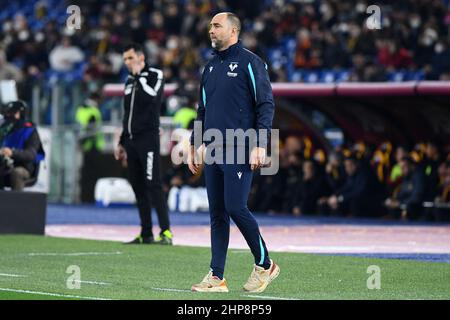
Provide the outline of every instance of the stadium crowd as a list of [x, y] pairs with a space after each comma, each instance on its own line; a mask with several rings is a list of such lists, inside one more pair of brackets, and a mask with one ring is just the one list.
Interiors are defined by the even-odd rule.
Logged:
[[[296, 77], [297, 72], [329, 70], [343, 72], [346, 76], [334, 78], [344, 81], [384, 81], [397, 80], [392, 74], [399, 70], [409, 74], [411, 79], [450, 80], [450, 44], [448, 40], [450, 13], [448, 0], [386, 0], [378, 1], [382, 14], [380, 29], [368, 29], [366, 25], [368, 2], [363, 0], [340, 1], [336, 0], [221, 0], [217, 1], [203, 0], [153, 1], [131, 0], [81, 0], [69, 2], [50, 0], [22, 1], [23, 7], [15, 7], [5, 1], [0, 4], [0, 80], [13, 79], [18, 83], [22, 99], [30, 101], [31, 87], [36, 81], [47, 82], [51, 76], [69, 74], [83, 83], [87, 92], [98, 92], [104, 84], [122, 82], [126, 74], [122, 60], [122, 47], [130, 41], [144, 43], [149, 63], [162, 67], [167, 82], [181, 84], [178, 93], [192, 107], [197, 97], [196, 85], [203, 65], [211, 53], [207, 32], [208, 24], [213, 14], [220, 11], [235, 11], [243, 20], [241, 39], [245, 47], [263, 57], [268, 63], [272, 82], [307, 81], [302, 77]], [[412, 149], [387, 143], [372, 150], [361, 143], [345, 147], [327, 155], [321, 150], [313, 151], [303, 138], [291, 136], [283, 141], [280, 173], [275, 176], [257, 176], [249, 203], [252, 210], [296, 214], [332, 214], [339, 213], [358, 216], [363, 213], [408, 218], [441, 219], [445, 210], [434, 204], [449, 202], [450, 167], [448, 155], [442, 154], [434, 143], [418, 144]], [[194, 186], [202, 185], [202, 179], [188, 175], [185, 167], [173, 167], [167, 173], [165, 179], [166, 192], [172, 186], [187, 184]], [[73, 3], [80, 6], [82, 17], [80, 30], [65, 29], [67, 15], [66, 8]], [[167, 102], [166, 115], [173, 115], [181, 104], [172, 109]]]
[[[280, 152], [280, 171], [275, 175], [256, 175], [253, 184], [248, 205], [255, 212], [269, 212], [273, 214], [312, 215], [338, 216], [412, 220], [441, 221], [450, 220], [450, 153], [446, 153], [433, 141], [418, 143], [412, 148], [402, 145], [394, 147], [388, 141], [373, 147], [360, 142], [335, 148], [332, 152], [314, 148], [309, 138], [291, 135], [281, 141]], [[167, 169], [164, 179], [164, 189], [166, 193], [173, 187], [189, 186], [193, 188], [205, 186], [203, 174], [192, 176], [184, 164]]]
[[257, 176], [252, 192], [253, 196], [249, 204], [255, 211], [271, 211], [275, 213], [285, 213], [297, 215], [343, 215], [353, 217], [379, 217], [393, 219], [404, 219], [438, 221], [450, 218], [450, 154], [446, 154], [432, 141], [417, 144], [411, 149], [406, 146], [393, 146], [387, 141], [373, 148], [361, 142], [337, 148], [327, 155], [320, 149], [314, 151], [308, 139], [289, 135], [284, 141], [280, 156], [280, 172], [274, 176]]
[[[2, 31], [0, 35], [0, 79], [12, 78], [22, 83], [48, 77], [51, 72], [73, 72], [91, 89], [99, 88], [104, 82], [117, 82], [123, 79], [124, 73], [121, 58], [121, 49], [127, 42], [132, 41], [145, 44], [150, 63], [163, 67], [167, 82], [183, 82], [189, 79], [198, 79], [201, 67], [210, 56], [211, 51], [207, 33], [209, 20], [215, 12], [230, 10], [236, 12], [243, 20], [243, 32], [241, 36], [244, 46], [266, 59], [270, 67], [272, 81], [294, 81], [296, 71], [321, 70], [348, 71], [347, 76], [341, 79], [349, 81], [381, 81], [390, 80], [389, 73], [396, 70], [411, 72], [420, 78], [445, 80], [450, 78], [450, 47], [448, 41], [448, 29], [450, 22], [450, 13], [447, 0], [416, 0], [378, 1], [382, 15], [380, 29], [367, 29], [366, 22], [370, 15], [366, 11], [369, 4], [363, 0], [340, 1], [336, 0], [242, 0], [198, 1], [194, 0], [162, 1], [123, 0], [115, 1], [93, 0], [81, 0], [69, 2], [49, 0], [23, 2], [23, 7], [11, 8], [7, 2], [0, 4], [3, 13], [0, 17]], [[70, 30], [64, 27], [67, 17], [66, 8], [73, 2], [81, 8], [82, 22], [80, 30]]]

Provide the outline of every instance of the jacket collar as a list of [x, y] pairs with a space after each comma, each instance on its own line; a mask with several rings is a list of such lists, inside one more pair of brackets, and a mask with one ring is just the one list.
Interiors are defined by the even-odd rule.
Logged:
[[235, 54], [241, 47], [242, 49], [242, 44], [240, 40], [238, 42], [232, 45], [228, 48], [227, 49], [222, 51], [214, 50], [214, 54], [221, 58], [222, 59], [224, 59]]

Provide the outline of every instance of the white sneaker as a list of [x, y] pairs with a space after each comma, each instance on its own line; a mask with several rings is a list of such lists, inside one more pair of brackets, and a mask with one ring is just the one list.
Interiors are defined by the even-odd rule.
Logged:
[[195, 284], [192, 286], [191, 290], [197, 292], [229, 292], [225, 278], [222, 280], [216, 276], [213, 276], [212, 271], [210, 271], [204, 278], [201, 283]]
[[270, 268], [266, 270], [262, 267], [255, 265], [253, 270], [247, 282], [243, 287], [245, 291], [252, 293], [260, 293], [264, 291], [267, 287], [271, 281], [278, 277], [280, 270], [279, 266], [272, 261], [274, 260], [270, 260], [271, 263]]

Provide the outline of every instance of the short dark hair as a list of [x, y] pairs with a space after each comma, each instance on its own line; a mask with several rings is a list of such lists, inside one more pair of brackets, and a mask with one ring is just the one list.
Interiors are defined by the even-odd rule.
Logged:
[[122, 52], [125, 52], [133, 49], [136, 53], [146, 54], [145, 53], [144, 49], [141, 44], [135, 43], [130, 43], [126, 45], [123, 48]]
[[236, 27], [238, 36], [241, 30], [241, 23], [239, 18], [236, 14], [229, 12], [227, 12], [227, 18], [230, 23], [234, 26]]

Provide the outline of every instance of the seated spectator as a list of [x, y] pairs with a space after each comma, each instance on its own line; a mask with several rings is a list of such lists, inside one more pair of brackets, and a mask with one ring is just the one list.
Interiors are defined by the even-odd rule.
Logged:
[[3, 80], [13, 80], [17, 82], [21, 82], [24, 78], [22, 71], [17, 67], [6, 60], [6, 56], [3, 50], [0, 50], [0, 81]]
[[345, 182], [346, 175], [345, 170], [342, 163], [342, 157], [340, 153], [333, 152], [329, 156], [329, 158], [325, 168], [325, 177], [328, 187], [332, 193], [335, 193]]
[[285, 160], [289, 159], [286, 157], [290, 154], [291, 154], [299, 152], [303, 152], [304, 147], [301, 139], [298, 137], [294, 135], [289, 135], [285, 140], [284, 146], [282, 150], [282, 154], [286, 156]]
[[249, 196], [248, 207], [254, 212], [266, 212], [273, 213], [282, 211], [281, 205], [283, 201], [285, 188], [285, 174], [288, 167], [288, 158], [286, 152], [280, 152], [280, 171], [275, 175], [261, 175], [259, 170], [255, 172], [253, 181]]
[[317, 166], [315, 162], [311, 160], [307, 160], [303, 162], [303, 176], [298, 188], [297, 193], [296, 201], [293, 208], [292, 212], [295, 216], [299, 216], [303, 214], [315, 214], [317, 211], [317, 204], [320, 197], [329, 193], [327, 184], [323, 176], [318, 173]]
[[433, 211], [433, 215], [436, 221], [446, 221], [450, 220], [450, 160], [447, 160], [440, 165], [439, 170], [440, 182], [438, 195], [435, 200], [435, 207]]
[[392, 144], [389, 142], [383, 142], [375, 151], [372, 157], [371, 164], [375, 171], [376, 169], [377, 177], [381, 183], [386, 183], [390, 167], [390, 160], [392, 148]]
[[85, 56], [82, 50], [76, 46], [72, 45], [71, 41], [69, 37], [64, 37], [59, 45], [52, 49], [49, 56], [50, 65], [52, 69], [56, 71], [64, 72], [73, 71], [75, 64], [83, 61]]
[[346, 215], [350, 217], [355, 216], [373, 216], [380, 213], [381, 194], [379, 182], [373, 172], [353, 155], [348, 157], [344, 161], [344, 165], [347, 177], [346, 177], [344, 185], [335, 192], [329, 197], [320, 198], [319, 203], [321, 213], [336, 213]]
[[398, 216], [400, 215], [403, 220], [410, 218], [417, 218], [422, 210], [422, 205], [424, 198], [424, 184], [423, 173], [417, 169], [413, 160], [409, 157], [404, 157], [400, 162], [402, 174], [402, 181], [398, 188], [398, 191], [393, 194], [390, 198], [386, 199], [384, 204], [389, 210], [390, 215]]
[[398, 146], [395, 151], [395, 163], [392, 167], [390, 171], [390, 174], [387, 181], [388, 186], [391, 188], [391, 192], [400, 184], [402, 176], [401, 166], [400, 165], [401, 159], [402, 159], [408, 155], [408, 149], [404, 146]]
[[7, 104], [3, 113], [5, 121], [0, 128], [0, 190], [7, 186], [16, 191], [22, 191], [26, 186], [26, 182], [31, 178], [37, 167], [40, 160], [43, 160], [45, 156], [37, 130], [32, 123], [25, 121], [26, 104], [22, 101], [15, 101]]
[[429, 141], [426, 145], [425, 152], [425, 156], [421, 166], [424, 174], [425, 184], [424, 189], [425, 187], [424, 201], [428, 201], [432, 202], [436, 198], [438, 190], [439, 180], [438, 168], [441, 162], [439, 150], [437, 145], [434, 141]]
[[282, 206], [281, 211], [284, 213], [292, 213], [293, 208], [297, 201], [297, 194], [301, 184], [302, 176], [302, 161], [301, 157], [299, 153], [293, 153], [288, 156], [288, 167], [284, 171], [283, 180], [284, 182]]
[[177, 165], [173, 164], [172, 165], [172, 166], [167, 169], [163, 178], [163, 189], [166, 194], [168, 194], [168, 193], [172, 187], [180, 187], [187, 184], [188, 180], [191, 175], [190, 175], [188, 170], [186, 170], [186, 166], [182, 164]]

